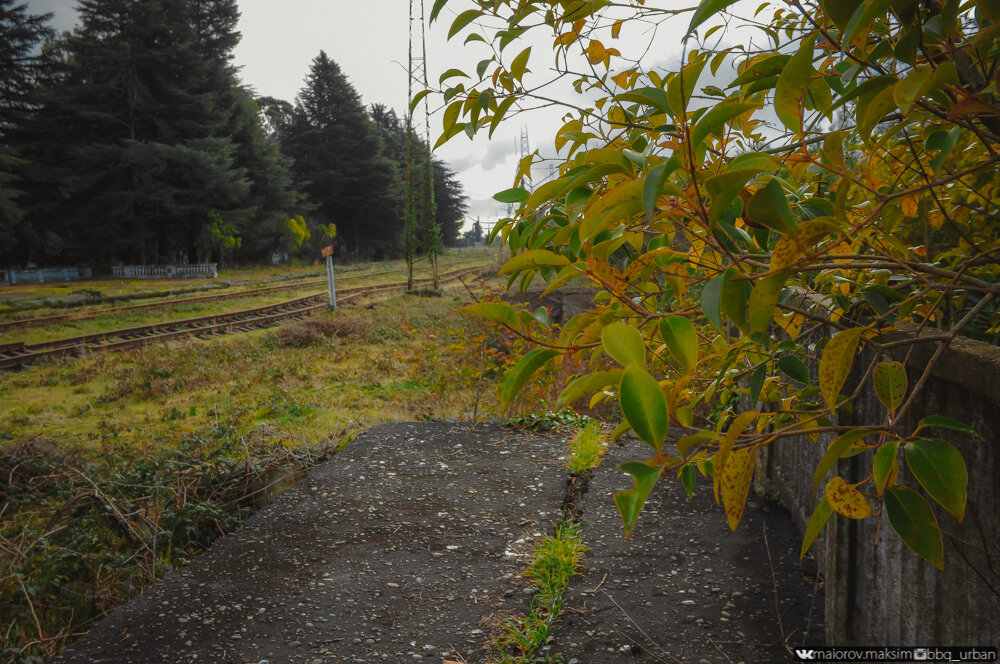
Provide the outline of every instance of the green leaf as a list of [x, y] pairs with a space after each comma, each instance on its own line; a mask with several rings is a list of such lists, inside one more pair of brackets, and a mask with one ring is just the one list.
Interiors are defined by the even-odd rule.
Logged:
[[613, 496], [614, 501], [623, 521], [624, 531], [626, 539], [630, 539], [640, 513], [645, 501], [635, 489], [617, 491]]
[[789, 276], [789, 272], [780, 272], [757, 280], [749, 296], [748, 328], [751, 335], [757, 333], [766, 334], [785, 283]]
[[929, 136], [925, 144], [926, 150], [938, 150], [938, 154], [930, 159], [930, 165], [935, 172], [938, 171], [957, 143], [960, 133], [959, 128], [955, 127], [950, 130], [942, 130], [936, 131]]
[[510, 67], [510, 73], [515, 80], [520, 81], [526, 71], [527, 66], [531, 51], [531, 47], [529, 46], [516, 56]]
[[735, 278], [735, 273], [730, 268], [732, 275], [723, 285], [721, 300], [722, 310], [737, 327], [745, 333], [747, 329], [747, 306], [751, 288], [749, 281]]
[[783, 235], [794, 235], [796, 229], [794, 216], [788, 203], [787, 198], [778, 180], [772, 178], [764, 187], [755, 192], [747, 205], [745, 215], [751, 220]]
[[658, 111], [672, 116], [673, 113], [668, 102], [666, 92], [661, 88], [649, 86], [635, 89], [615, 96], [614, 101], [636, 103], [647, 106], [652, 106]]
[[784, 125], [797, 134], [802, 132], [801, 115], [800, 111], [805, 99], [813, 69], [812, 65], [813, 53], [817, 34], [813, 34], [803, 40], [798, 51], [789, 59], [777, 81], [774, 98], [775, 111]]
[[833, 513], [833, 510], [825, 496], [819, 502], [807, 524], [800, 553], [800, 562], [826, 524]]
[[624, 367], [633, 364], [644, 368], [646, 360], [645, 353], [645, 343], [640, 333], [632, 326], [624, 322], [618, 321], [603, 328], [601, 333], [602, 343], [607, 354], [617, 361]]
[[654, 209], [656, 200], [662, 192], [667, 179], [679, 165], [677, 158], [672, 158], [665, 162], [657, 165], [650, 170], [645, 180], [643, 190], [643, 200], [644, 206], [647, 216], [652, 217], [654, 213]]
[[452, 68], [443, 73], [440, 77], [439, 83], [443, 83], [447, 79], [458, 76], [465, 77], [469, 77], [461, 69]]
[[410, 111], [411, 115], [421, 100], [433, 91], [426, 89], [425, 90], [421, 90], [416, 93], [413, 98], [410, 105]]
[[842, 33], [858, 6], [864, 3], [866, 0], [821, 0], [821, 5], [826, 15], [830, 17], [841, 33]]
[[903, 401], [907, 390], [908, 383], [906, 370], [902, 362], [881, 362], [874, 368], [874, 385], [878, 399], [891, 411], [895, 411]]
[[666, 437], [668, 429], [668, 411], [666, 399], [657, 381], [638, 365], [632, 364], [626, 370], [620, 384], [620, 406], [626, 420], [638, 437], [659, 452]]
[[767, 364], [763, 364], [755, 370], [750, 379], [749, 390], [750, 406], [754, 408], [759, 401], [761, 393], [767, 374]]
[[674, 111], [673, 116], [681, 115], [690, 101], [698, 80], [708, 60], [707, 54], [700, 54], [680, 70], [668, 83], [666, 96], [669, 107]]
[[842, 47], [846, 50], [848, 46], [861, 29], [868, 25], [876, 19], [884, 16], [892, 4], [895, 0], [867, 0], [859, 5], [851, 17], [844, 29], [842, 40]]
[[570, 264], [569, 260], [564, 256], [545, 250], [529, 250], [512, 257], [500, 270], [498, 274], [507, 274], [519, 272], [528, 269], [546, 267], [564, 267]]
[[472, 22], [482, 16], [482, 11], [478, 9], [469, 9], [459, 14], [453, 22], [448, 32], [447, 39], [449, 40]]
[[560, 354], [557, 350], [549, 349], [535, 349], [525, 354], [510, 371], [502, 387], [501, 396], [501, 410], [506, 410], [522, 387], [541, 366]]
[[564, 267], [549, 284], [542, 293], [543, 297], [557, 290], [571, 281], [575, 279], [580, 278], [586, 275], [586, 264], [581, 263]]
[[432, 24], [436, 19], [448, 0], [435, 0], [430, 13], [429, 18], [428, 24]]
[[697, 476], [697, 470], [695, 466], [691, 465], [685, 465], [681, 471], [681, 479], [682, 485], [689, 498], [689, 499], [693, 498]]
[[557, 405], [561, 407], [569, 406], [577, 400], [594, 392], [601, 390], [610, 385], [618, 385], [624, 372], [620, 368], [598, 372], [577, 378], [571, 382], [560, 394], [557, 400]]
[[897, 108], [895, 97], [895, 87], [899, 84], [895, 84], [870, 97], [865, 96], [858, 100], [857, 106], [858, 116], [858, 132], [866, 141], [870, 140], [873, 131], [886, 115]]
[[710, 280], [705, 286], [702, 291], [701, 300], [702, 308], [706, 316], [720, 332], [724, 330], [721, 316], [722, 312], [722, 295], [725, 284], [730, 279], [731, 271], [727, 271]]
[[691, 34], [697, 27], [714, 15], [737, 1], [738, 0], [702, 0], [693, 15], [686, 34]]
[[651, 467], [646, 464], [638, 462], [625, 462], [618, 467], [622, 470], [632, 476], [634, 489], [616, 492], [613, 497], [622, 517], [626, 538], [630, 538], [642, 508], [660, 476], [664, 466]]
[[885, 492], [884, 502], [889, 524], [909, 548], [939, 569], [943, 569], [943, 543], [938, 523], [931, 507], [921, 495], [905, 486], [895, 486]]
[[783, 70], [791, 56], [786, 54], [779, 54], [770, 56], [754, 64], [737, 77], [728, 87], [735, 87], [758, 81], [762, 79], [770, 78], [778, 76]]
[[873, 459], [873, 478], [878, 496], [883, 494], [889, 481], [898, 467], [897, 460], [899, 445], [899, 441], [893, 441], [882, 444], [876, 452]]
[[913, 475], [925, 490], [941, 505], [955, 516], [959, 522], [963, 522], [967, 496], [968, 473], [963, 457], [951, 443], [939, 439], [918, 440], [904, 446], [907, 464]]
[[819, 381], [822, 394], [825, 401], [831, 410], [835, 410], [840, 392], [851, 370], [861, 336], [865, 328], [852, 328], [841, 332], [832, 338], [824, 348], [819, 367]]
[[756, 108], [757, 104], [746, 103], [724, 102], [715, 106], [704, 115], [698, 122], [692, 137], [692, 146], [695, 151], [708, 136], [716, 134], [731, 120], [741, 115], [747, 111]]
[[691, 372], [697, 365], [699, 357], [699, 349], [697, 333], [691, 322], [686, 317], [673, 315], [665, 317], [658, 322], [661, 335], [671, 355], [685, 374]]
[[778, 359], [777, 365], [779, 370], [794, 380], [808, 386], [810, 380], [809, 373], [801, 359], [793, 355], [785, 355]]
[[854, 446], [871, 432], [864, 429], [853, 429], [840, 436], [830, 444], [814, 471], [814, 494], [825, 475], [831, 470], [838, 460], [849, 454]]
[[521, 203], [527, 200], [530, 194], [529, 190], [519, 187], [515, 187], [494, 194], [493, 198], [498, 202], [512, 204]]
[[503, 100], [498, 106], [498, 107], [492, 118], [488, 135], [491, 139], [494, 132], [499, 125], [506, 113], [517, 99], [513, 94]]
[[708, 179], [705, 182], [706, 191], [713, 201], [709, 213], [709, 220], [713, 222], [719, 219], [730, 206], [733, 200], [749, 182], [765, 169], [754, 167], [728, 171]]
[[480, 302], [466, 305], [459, 310], [460, 312], [480, 317], [489, 320], [501, 323], [509, 327], [516, 329], [518, 325], [518, 319], [515, 310], [509, 305], [503, 303], [493, 302]]
[[759, 152], [746, 152], [734, 158], [728, 162], [728, 170], [733, 171], [747, 169], [752, 169], [756, 171], [772, 171], [781, 168], [781, 163], [771, 155]]
[[956, 419], [950, 417], [938, 415], [932, 415], [921, 419], [916, 429], [915, 433], [926, 427], [935, 427], [948, 429], [963, 432], [978, 438], [982, 438], [976, 431], [966, 424]]

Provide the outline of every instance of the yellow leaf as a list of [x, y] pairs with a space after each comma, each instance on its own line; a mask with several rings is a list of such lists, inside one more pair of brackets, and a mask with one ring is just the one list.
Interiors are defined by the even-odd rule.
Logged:
[[787, 314], [779, 314], [775, 316], [775, 320], [791, 339], [796, 339], [803, 325], [807, 320], [805, 316], [794, 312], [790, 312]]
[[820, 361], [819, 370], [819, 379], [821, 391], [824, 399], [830, 409], [834, 410], [837, 405], [837, 398], [851, 370], [860, 338], [864, 328], [853, 328], [841, 332], [835, 336], [827, 343]]
[[[750, 486], [752, 480], [755, 448], [743, 448], [734, 451], [730, 454], [725, 467], [721, 472], [721, 490], [723, 505], [731, 531], [735, 530], [743, 515]], [[720, 473], [716, 468], [715, 473]]]
[[[828, 249], [828, 253], [832, 255], [843, 256], [852, 254], [854, 249], [846, 242], [841, 242]], [[852, 259], [838, 258], [833, 261], [839, 263], [849, 262]]]
[[837, 513], [852, 519], [864, 519], [873, 513], [870, 505], [862, 494], [853, 486], [849, 484], [841, 477], [835, 476], [828, 483], [825, 488], [825, 496], [830, 505]]
[[900, 203], [903, 215], [908, 218], [913, 218], [917, 215], [919, 204], [919, 193], [913, 193], [905, 196], [900, 199]]
[[618, 39], [621, 29], [623, 25], [624, 21], [623, 19], [619, 19], [614, 22], [612, 27], [611, 34], [613, 39]]
[[746, 411], [736, 416], [731, 423], [729, 428], [720, 440], [718, 453], [715, 458], [715, 480], [713, 485], [717, 503], [719, 499], [719, 493], [723, 475], [721, 471], [725, 469], [733, 453], [733, 449], [739, 436], [748, 425], [759, 416], [759, 411]]
[[944, 224], [945, 218], [941, 211], [936, 209], [929, 212], [927, 219], [930, 224], [935, 230], [940, 230]]
[[586, 51], [588, 60], [591, 64], [597, 64], [601, 62], [605, 59], [607, 51], [601, 42], [597, 40], [592, 40], [588, 46]]
[[569, 31], [560, 35], [555, 41], [553, 45], [560, 46], [564, 46], [568, 45], [572, 43], [579, 38], [579, 34], [573, 31]]

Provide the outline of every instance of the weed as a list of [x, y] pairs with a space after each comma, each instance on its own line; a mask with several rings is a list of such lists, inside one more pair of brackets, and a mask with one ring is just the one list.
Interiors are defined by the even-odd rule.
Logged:
[[526, 576], [530, 578], [535, 591], [531, 603], [529, 615], [524, 618], [507, 620], [503, 626], [505, 633], [497, 642], [502, 662], [513, 664], [535, 662], [534, 653], [546, 643], [554, 624], [562, 614], [563, 597], [572, 576], [576, 574], [582, 562], [583, 554], [589, 549], [583, 542], [579, 525], [570, 521], [557, 526], [554, 536], [544, 538], [537, 544]]
[[512, 426], [531, 429], [541, 432], [550, 431], [559, 427], [580, 428], [588, 425], [595, 420], [588, 416], [569, 409], [564, 409], [557, 412], [549, 411], [542, 413], [533, 412], [521, 417], [511, 419], [507, 422]]
[[569, 471], [575, 475], [582, 475], [599, 466], [603, 456], [607, 452], [606, 442], [599, 421], [592, 420], [571, 437], [568, 444], [569, 450], [569, 455], [566, 462]]

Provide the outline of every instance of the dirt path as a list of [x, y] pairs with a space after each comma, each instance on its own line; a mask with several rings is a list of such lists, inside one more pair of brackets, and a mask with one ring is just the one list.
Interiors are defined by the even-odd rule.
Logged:
[[[555, 459], [563, 454], [565, 437], [521, 432], [486, 425], [394, 424], [374, 428], [248, 520], [243, 529], [222, 539], [192, 563], [164, 578], [138, 599], [118, 610], [52, 662], [145, 664], [184, 662], [325, 664], [329, 662], [486, 661], [494, 650], [489, 637], [505, 616], [527, 612], [529, 582], [520, 576], [533, 542], [556, 523], [565, 493], [566, 473]], [[634, 662], [754, 662], [790, 660], [781, 648], [782, 634], [800, 643], [814, 586], [797, 564], [797, 538], [786, 516], [753, 507], [739, 533], [731, 535], [706, 490], [692, 503], [670, 490], [662, 492], [648, 510], [633, 542], [624, 542], [609, 494], [627, 483], [612, 458], [595, 477], [582, 503], [590, 569], [571, 588], [570, 610], [556, 630], [550, 651], [579, 662], [621, 661], [623, 652]], [[782, 616], [780, 629], [775, 618], [775, 587]], [[813, 613], [814, 634], [822, 634], [821, 619]], [[764, 549], [760, 532], [766, 522], [769, 548]]]

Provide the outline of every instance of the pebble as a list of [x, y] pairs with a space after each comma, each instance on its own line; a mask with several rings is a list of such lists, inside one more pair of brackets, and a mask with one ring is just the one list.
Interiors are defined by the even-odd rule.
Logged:
[[298, 647], [301, 645], [300, 641], [296, 640], [294, 641], [288, 642], [287, 646], [290, 647]]
[[690, 606], [695, 605], [696, 601], [688, 599], [690, 600], [684, 600], [680, 602], [680, 604], [686, 606]]
[[689, 615], [684, 618], [684, 622], [687, 623], [692, 623], [696, 620], [696, 616], [692, 615]]
[[365, 639], [364, 645], [367, 646], [371, 646], [375, 644], [375, 640], [370, 638], [366, 640]]

